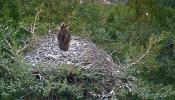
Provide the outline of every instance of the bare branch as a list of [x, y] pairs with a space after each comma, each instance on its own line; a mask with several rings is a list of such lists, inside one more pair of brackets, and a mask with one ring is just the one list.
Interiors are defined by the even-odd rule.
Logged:
[[152, 47], [152, 46], [151, 44], [143, 55], [133, 62], [125, 66], [130, 67], [137, 64], [144, 58], [145, 58], [145, 55], [146, 57], [149, 53]]
[[36, 12], [38, 13], [36, 14], [34, 22], [32, 27], [31, 28], [31, 32], [35, 37], [34, 33], [35, 33], [36, 26], [36, 22], [38, 18], [39, 14], [41, 11], [40, 10]]
[[[41, 11], [40, 9], [38, 12], [37, 10], [37, 13], [35, 17], [35, 19], [33, 25], [31, 23], [31, 28], [32, 38], [29, 40], [32, 41], [33, 39], [36, 40], [35, 31], [36, 27], [36, 23], [38, 18]], [[22, 49], [17, 50], [16, 55], [17, 55], [21, 52], [23, 51], [30, 46], [30, 43], [26, 44], [25, 43], [24, 47], [20, 48]]]
[[17, 55], [21, 52], [25, 50], [25, 49], [29, 47], [30, 43], [27, 44], [23, 47], [21, 49], [17, 50], [16, 55]]

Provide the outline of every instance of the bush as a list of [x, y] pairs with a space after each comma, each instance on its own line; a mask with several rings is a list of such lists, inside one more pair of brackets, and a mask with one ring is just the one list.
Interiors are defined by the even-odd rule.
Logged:
[[18, 63], [10, 63], [8, 59], [5, 59], [1, 57], [0, 64], [0, 95], [1, 99], [6, 98], [12, 99], [13, 98], [17, 99], [26, 93], [27, 92], [36, 90], [34, 88], [34, 86], [35, 82], [33, 77], [29, 74], [31, 74], [29, 71], [30, 66], [29, 68], [29, 66], [22, 62]]
[[[33, 92], [28, 96], [35, 98], [36, 95], [44, 97], [51, 96], [51, 94], [55, 95], [62, 99], [82, 99], [84, 90], [94, 93], [98, 93], [102, 91], [100, 83], [94, 80], [102, 80], [106, 78], [99, 73], [96, 73], [92, 71], [86, 71], [72, 67], [62, 66], [57, 66], [58, 68], [53, 73], [45, 71], [40, 73], [42, 76], [47, 78], [42, 85], [33, 78], [32, 74], [28, 71], [31, 67], [23, 63], [23, 62], [20, 58], [24, 54], [16, 52], [28, 43], [32, 36], [31, 31], [31, 25], [34, 22], [37, 12], [40, 11], [39, 18], [37, 19], [35, 35], [37, 37], [48, 33], [48, 29], [57, 28], [59, 23], [63, 21], [70, 24], [73, 34], [79, 35], [90, 38], [99, 46], [105, 49], [113, 58], [117, 62], [120, 58], [121, 66], [129, 64], [136, 60], [147, 52], [150, 44], [153, 44], [151, 49], [147, 55], [142, 58], [139, 64], [136, 64], [125, 72], [126, 76], [133, 76], [137, 79], [135, 82], [136, 88], [134, 91], [124, 90], [119, 91], [120, 96], [117, 98], [126, 99], [174, 99], [174, 90], [173, 90], [175, 78], [174, 60], [174, 49], [173, 45], [175, 44], [174, 26], [175, 26], [175, 13], [172, 0], [162, 0], [158, 1], [154, 0], [133, 0], [127, 5], [102, 5], [96, 4], [89, 0], [80, 5], [78, 0], [73, 0], [64, 1], [66, 0], [57, 1], [55, 0], [48, 2], [40, 0], [22, 1], [6, 1], [2, 0], [0, 3], [0, 49], [1, 55], [0, 84], [0, 91], [2, 99], [9, 97], [14, 97], [18, 99], [21, 96], [31, 91]], [[154, 45], [154, 40], [158, 41]], [[71, 96], [74, 98], [69, 98], [66, 96]], [[90, 98], [94, 99], [93, 96]]]

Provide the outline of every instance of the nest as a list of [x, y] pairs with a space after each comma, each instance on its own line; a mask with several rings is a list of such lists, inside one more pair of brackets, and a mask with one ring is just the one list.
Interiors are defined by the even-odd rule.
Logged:
[[112, 59], [109, 55], [99, 48], [93, 43], [90, 40], [86, 39], [76, 36], [71, 36], [71, 40], [69, 50], [67, 51], [60, 50], [56, 34], [51, 34], [40, 39], [37, 43], [35, 49], [25, 55], [25, 61], [29, 64], [33, 66], [37, 66], [39, 64], [50, 64], [59, 65], [68, 64], [72, 65], [76, 67], [77, 66], [86, 69], [96, 69], [99, 71], [104, 71], [108, 73], [112, 73], [111, 72], [117, 64], [114, 63]]

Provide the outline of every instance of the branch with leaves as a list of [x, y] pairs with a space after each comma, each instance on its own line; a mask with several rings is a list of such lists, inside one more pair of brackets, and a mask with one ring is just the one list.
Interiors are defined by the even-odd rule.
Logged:
[[[162, 36], [158, 36], [160, 37], [154, 35], [154, 33], [150, 38], [148, 44], [148, 48], [147, 49], [142, 55], [137, 58], [135, 59], [137, 60], [130, 60], [134, 62], [132, 62], [127, 64], [119, 65], [123, 70], [121, 71], [124, 71], [129, 70], [127, 69], [135, 65], [140, 64], [142, 60], [146, 58], [151, 52], [154, 46], [158, 43], [166, 38], [166, 36], [163, 36], [164, 35], [166, 35], [166, 33], [162, 33], [162, 35]], [[114, 92], [112, 91], [118, 90], [116, 91], [120, 90], [120, 88], [117, 84], [119, 83], [116, 83], [116, 84], [111, 91], [111, 92], [108, 93], [110, 94], [113, 96], [116, 94], [111, 94], [112, 93]], [[129, 81], [129, 83], [135, 80], [133, 79], [129, 79], [125, 77], [125, 74], [124, 77], [122, 76], [124, 78], [119, 77], [115, 77], [119, 80], [127, 80], [127, 84]], [[121, 85], [123, 89], [124, 88], [128, 86], [122, 85]], [[124, 72], [123, 72], [121, 73], [126, 73]], [[123, 83], [122, 83], [121, 84], [125, 84]]]

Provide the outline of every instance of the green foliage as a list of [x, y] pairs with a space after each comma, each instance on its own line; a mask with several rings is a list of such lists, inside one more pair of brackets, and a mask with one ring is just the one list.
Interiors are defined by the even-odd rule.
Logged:
[[23, 94], [32, 90], [34, 90], [34, 83], [35, 83], [34, 79], [30, 74], [28, 70], [29, 70], [29, 66], [22, 62], [18, 63], [11, 63], [7, 60], [9, 59], [5, 59], [1, 57], [0, 64], [0, 95], [1, 99], [6, 98], [12, 98], [16, 99], [23, 95], [25, 95]]
[[17, 50], [24, 46], [24, 42], [22, 41], [26, 40], [27, 36], [30, 36], [30, 34], [21, 28], [18, 27], [18, 23], [9, 18], [3, 18], [1, 19], [0, 20], [0, 53], [1, 51], [0, 58], [0, 97], [1, 99], [10, 98], [8, 99], [13, 98], [17, 99], [17, 97], [19, 97], [23, 95], [27, 92], [33, 90], [33, 85], [35, 81], [33, 81], [33, 77], [30, 74], [28, 70], [29, 70], [29, 66], [27, 65], [21, 60], [19, 55], [17, 55]]
[[79, 9], [78, 7], [76, 11], [75, 9], [74, 15], [70, 21], [73, 32], [75, 32], [77, 34], [81, 35], [82, 31], [83, 32], [89, 36], [94, 36], [98, 27], [100, 24], [100, 15], [98, 6], [93, 4], [83, 3], [85, 4], [79, 5]]
[[19, 21], [20, 17], [19, 16], [19, 9], [17, 4], [17, 0], [12, 0], [14, 1], [8, 0], [1, 0], [0, 3], [1, 6], [0, 11], [0, 16], [7, 17], [9, 17], [15, 20], [15, 21]]
[[174, 92], [175, 94], [175, 92], [172, 85], [168, 85], [158, 84], [151, 83], [148, 81], [143, 80], [139, 79], [136, 83], [137, 85], [137, 89], [135, 89], [135, 90], [131, 92], [125, 91], [126, 95], [123, 96], [122, 99], [125, 98], [129, 97], [129, 100], [146, 100], [144, 99], [149, 100], [155, 99], [168, 100], [173, 100], [175, 97]]
[[132, 75], [138, 79], [135, 84], [136, 84], [136, 88], [131, 92], [125, 91], [125, 95], [126, 94], [131, 96], [131, 98], [138, 99], [173, 99], [174, 97], [174, 87], [173, 89], [174, 83], [174, 61], [173, 56], [174, 58], [174, 53], [173, 49], [168, 47], [167, 42], [169, 38], [170, 34], [166, 32], [162, 32], [161, 35], [156, 36], [154, 35], [151, 36], [149, 40], [149, 45], [151, 42], [151, 44], [155, 42], [153, 41], [157, 41], [156, 44], [154, 44], [151, 51], [150, 51], [148, 56], [143, 59], [144, 62], [141, 64], [135, 66], [135, 67], [128, 71], [128, 75]]
[[16, 56], [18, 50], [22, 48], [22, 47], [26, 45], [26, 44], [29, 40], [31, 36], [31, 33], [27, 31], [20, 27], [19, 26], [17, 23], [12, 20], [8, 18], [0, 19], [1, 24], [0, 25], [0, 42], [1, 50], [0, 48], [1, 55], [7, 58], [16, 58], [17, 54]]
[[[42, 78], [43, 77], [47, 78], [47, 80], [43, 80], [43, 81], [40, 80], [36, 81], [32, 74], [32, 73], [28, 71], [31, 70], [31, 67], [22, 62], [14, 63], [9, 63], [6, 59], [2, 60], [1, 59], [0, 79], [1, 84], [0, 85], [0, 94], [1, 99], [6, 98], [10, 99], [12, 97], [17, 99], [25, 97], [35, 98], [39, 97], [37, 96], [43, 97], [51, 95], [55, 95], [57, 97], [61, 99], [71, 98], [76, 99], [82, 99], [84, 95], [84, 89], [87, 89], [88, 92], [97, 93], [102, 90], [102, 86], [99, 85], [100, 81], [101, 83], [104, 78], [104, 75], [91, 71], [84, 70], [77, 68], [75, 68], [72, 66], [63, 65], [65, 66], [59, 66], [51, 72], [45, 69], [43, 69], [44, 65], [43, 64], [41, 69], [45, 70], [44, 71], [40, 73]], [[95, 98], [92, 96], [88, 98]], [[51, 64], [50, 67], [54, 67]]]
[[[17, 55], [17, 51], [29, 42], [32, 36], [31, 32], [30, 32], [37, 13], [40, 10], [39, 17], [36, 21], [36, 28], [35, 33], [37, 36], [46, 34], [49, 29], [56, 29], [61, 22], [64, 21], [69, 24], [73, 34], [79, 35], [90, 38], [99, 46], [105, 49], [113, 58], [117, 62], [120, 58], [121, 64], [129, 64], [136, 60], [140, 57], [148, 50], [151, 44], [151, 49], [147, 55], [140, 62], [130, 69], [126, 73], [135, 77], [138, 79], [135, 83], [137, 87], [134, 91], [120, 91], [121, 99], [127, 99], [129, 98], [134, 100], [139, 99], [174, 99], [174, 91], [175, 71], [174, 67], [175, 57], [175, 52], [174, 47], [170, 47], [170, 44], [175, 44], [175, 32], [174, 28], [175, 24], [175, 17], [174, 0], [131, 0], [128, 5], [103, 5], [95, 4], [92, 0], [88, 0], [80, 5], [79, 0], [53, 0], [49, 1], [45, 0], [1, 0], [0, 5], [0, 59], [0, 90], [1, 98], [3, 99], [7, 97], [14, 97], [18, 98], [30, 91], [41, 96], [53, 94], [57, 95], [60, 99], [82, 99], [84, 89], [94, 93], [101, 92], [100, 82], [95, 81], [105, 79], [103, 75], [90, 71], [86, 71], [72, 67], [62, 66], [58, 66], [58, 68], [52, 72], [43, 71], [43, 72], [47, 78], [42, 85], [34, 80], [33, 77], [29, 71], [30, 67], [19, 60], [20, 56]], [[16, 60], [11, 60], [15, 58], [19, 58]], [[68, 96], [74, 97], [72, 98], [68, 98]]]
[[[32, 99], [37, 99], [38, 97], [43, 98], [45, 97], [52, 98], [53, 95], [55, 98], [64, 99], [76, 99], [80, 100], [83, 99], [84, 95], [84, 90], [88, 91], [88, 93], [95, 94], [100, 92], [104, 89], [102, 89], [102, 84], [99, 84], [105, 79], [105, 75], [98, 73], [92, 70], [85, 70], [78, 68], [73, 67], [75, 66], [65, 65], [61, 66], [49, 65], [39, 65], [38, 68], [41, 79], [42, 80], [38, 79], [37, 83], [34, 85], [34, 89], [31, 91], [33, 92], [24, 96], [31, 98]], [[93, 99], [96, 98], [92, 95], [90, 95], [89, 98]], [[47, 68], [48, 66], [52, 68], [54, 69], [52, 70], [48, 70], [51, 68]]]

